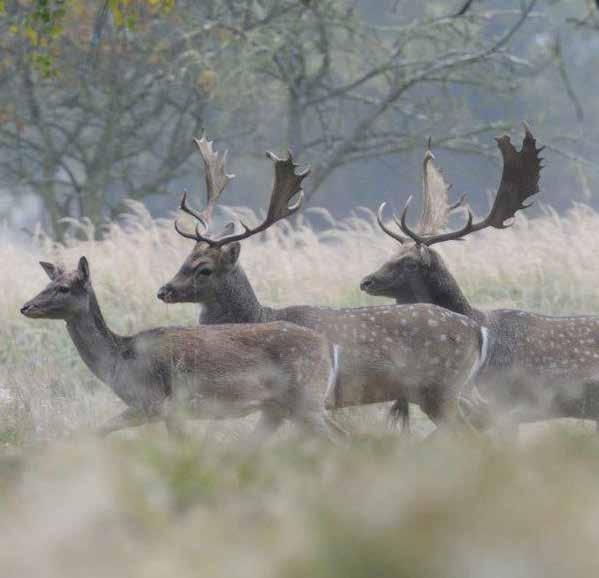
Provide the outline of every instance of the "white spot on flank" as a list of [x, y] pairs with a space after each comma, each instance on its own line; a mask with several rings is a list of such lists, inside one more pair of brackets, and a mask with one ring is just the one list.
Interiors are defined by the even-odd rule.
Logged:
[[447, 335], [443, 334], [440, 337], [440, 341], [445, 342], [447, 339]]
[[438, 326], [438, 322], [436, 320], [430, 319], [428, 320], [428, 324], [430, 327], [434, 327]]

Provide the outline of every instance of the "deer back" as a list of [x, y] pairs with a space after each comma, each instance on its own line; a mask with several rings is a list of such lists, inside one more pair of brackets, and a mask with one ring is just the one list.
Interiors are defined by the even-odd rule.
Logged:
[[325, 336], [328, 340], [339, 345], [340, 353], [339, 387], [337, 405], [343, 406], [396, 400], [399, 394], [406, 393], [412, 401], [417, 401], [423, 389], [436, 386], [449, 396], [469, 380], [473, 368], [479, 364], [482, 353], [482, 339], [480, 326], [475, 321], [442, 308], [426, 304], [392, 305], [373, 307], [339, 309], [304, 306], [278, 310], [277, 314], [288, 320], [310, 328]]
[[168, 393], [178, 398], [199, 400], [205, 398], [214, 399], [224, 402], [250, 402], [251, 406], [284, 394], [288, 390], [300, 387], [318, 388], [322, 395], [331, 369], [330, 351], [327, 340], [312, 331], [287, 323], [280, 323], [159, 328], [143, 332], [131, 337], [126, 357], [120, 365], [117, 380], [137, 382], [163, 379], [169, 384]]

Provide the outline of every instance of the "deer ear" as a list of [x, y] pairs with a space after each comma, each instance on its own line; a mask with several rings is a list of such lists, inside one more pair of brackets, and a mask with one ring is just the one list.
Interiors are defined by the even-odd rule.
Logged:
[[62, 272], [61, 268], [49, 262], [41, 261], [39, 263], [46, 273], [51, 280], [55, 280]]
[[238, 259], [240, 254], [241, 246], [239, 242], [233, 242], [223, 247], [222, 255], [223, 263], [227, 266], [231, 266], [235, 265]]
[[85, 256], [82, 256], [79, 261], [78, 266], [78, 272], [81, 278], [85, 282], [89, 280], [90, 276], [89, 264]]

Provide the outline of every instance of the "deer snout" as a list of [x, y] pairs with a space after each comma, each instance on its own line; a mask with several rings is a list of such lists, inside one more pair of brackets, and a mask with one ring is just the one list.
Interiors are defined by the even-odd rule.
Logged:
[[34, 306], [30, 303], [27, 303], [22, 306], [20, 310], [21, 314], [25, 315], [26, 316], [31, 316], [34, 310]]
[[360, 285], [360, 289], [363, 291], [367, 292], [369, 288], [373, 287], [374, 281], [371, 276], [367, 276], [361, 281]]
[[164, 285], [158, 290], [157, 297], [157, 298], [165, 302], [169, 302], [170, 298], [172, 297], [173, 289], [172, 284], [168, 283]]

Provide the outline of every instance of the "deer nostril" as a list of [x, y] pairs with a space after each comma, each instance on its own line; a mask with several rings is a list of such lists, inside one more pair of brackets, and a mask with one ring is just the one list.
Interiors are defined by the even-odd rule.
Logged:
[[24, 314], [29, 310], [30, 306], [31, 305], [25, 304], [27, 305], [22, 306], [20, 310], [21, 313]]
[[365, 290], [371, 286], [372, 286], [373, 282], [371, 278], [364, 278], [360, 284], [360, 288], [361, 290]]
[[171, 292], [172, 288], [169, 284], [162, 286], [159, 290], [157, 294], [158, 299], [164, 300], [170, 292]]

